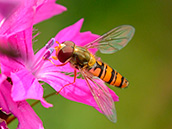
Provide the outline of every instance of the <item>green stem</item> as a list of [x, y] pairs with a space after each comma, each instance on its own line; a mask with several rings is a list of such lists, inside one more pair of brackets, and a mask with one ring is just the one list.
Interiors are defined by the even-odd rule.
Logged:
[[[47, 95], [43, 98], [45, 99], [57, 93], [58, 92], [54, 92], [52, 93]], [[31, 107], [35, 106], [35, 105], [41, 101], [38, 100], [36, 101], [35, 102], [31, 104]]]

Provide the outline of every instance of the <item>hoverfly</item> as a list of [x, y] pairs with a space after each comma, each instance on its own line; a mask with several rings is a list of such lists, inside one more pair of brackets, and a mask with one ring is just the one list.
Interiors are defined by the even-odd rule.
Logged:
[[[72, 64], [71, 65], [74, 69], [74, 80], [73, 82], [62, 87], [63, 88], [68, 85], [75, 83], [76, 78], [77, 74], [76, 70], [79, 70], [86, 82], [98, 106], [102, 112], [110, 121], [115, 122], [116, 122], [116, 112], [114, 102], [109, 91], [107, 87], [96, 81], [95, 82], [95, 77], [99, 78], [105, 82], [113, 86], [124, 88], [128, 86], [129, 82], [120, 74], [115, 70], [108, 65], [98, 59], [91, 53], [90, 53], [88, 49], [94, 48], [98, 48], [98, 50], [102, 53], [111, 54], [123, 48], [130, 41], [134, 34], [135, 30], [132, 26], [128, 25], [124, 25], [117, 27], [106, 33], [95, 40], [89, 43], [82, 47], [80, 46], [75, 45], [75, 43], [71, 41], [66, 41], [61, 44], [57, 42], [59, 45], [55, 48], [56, 52], [56, 56], [53, 57], [53, 59], [58, 59], [62, 64], [55, 66], [62, 66], [68, 63]], [[53, 63], [51, 60], [50, 61]]]

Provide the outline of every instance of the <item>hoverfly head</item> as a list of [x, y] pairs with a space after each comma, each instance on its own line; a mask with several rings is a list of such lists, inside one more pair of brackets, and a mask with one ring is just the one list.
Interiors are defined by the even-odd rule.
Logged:
[[72, 57], [74, 49], [75, 44], [73, 42], [69, 41], [66, 41], [61, 44], [59, 44], [59, 45], [56, 49], [55, 47], [56, 51], [56, 55], [60, 62], [64, 63], [65, 62], [71, 57]]

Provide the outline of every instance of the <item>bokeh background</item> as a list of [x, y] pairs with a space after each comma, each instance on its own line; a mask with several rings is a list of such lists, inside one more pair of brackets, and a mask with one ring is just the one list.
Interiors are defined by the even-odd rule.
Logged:
[[[136, 31], [134, 37], [126, 47], [114, 54], [108, 55], [104, 55], [98, 52], [97, 55], [101, 57], [108, 64], [113, 67], [130, 81], [130, 86], [126, 89], [111, 88], [115, 91], [118, 96], [120, 101], [115, 103], [118, 117], [117, 123], [111, 123], [106, 117], [90, 106], [70, 101], [58, 95], [53, 96], [47, 99], [47, 101], [53, 104], [53, 108], [46, 109], [39, 104], [33, 108], [43, 121], [45, 129], [122, 129], [172, 129], [172, 75], [172, 24], [172, 0], [101, 0], [94, 1], [92, 0], [74, 0], [70, 1], [64, 0], [59, 0], [56, 2], [67, 7], [68, 11], [60, 15], [54, 17], [35, 26], [41, 33], [37, 38], [38, 40], [34, 45], [35, 50], [40, 49], [50, 38], [55, 36], [60, 30], [74, 23], [83, 17], [85, 20], [81, 31], [91, 31], [94, 33], [101, 35], [106, 32], [115, 27], [124, 24], [129, 24], [135, 27]], [[53, 91], [50, 86], [44, 85], [45, 95]], [[10, 128], [16, 128], [17, 120], [16, 122], [10, 124]]]

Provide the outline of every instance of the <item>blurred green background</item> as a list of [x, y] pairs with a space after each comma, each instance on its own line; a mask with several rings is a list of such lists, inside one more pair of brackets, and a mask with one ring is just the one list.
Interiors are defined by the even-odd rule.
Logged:
[[[125, 89], [112, 88], [119, 97], [120, 101], [115, 103], [118, 117], [118, 120], [116, 124], [112, 123], [103, 115], [93, 108], [89, 106], [71, 101], [64, 98], [59, 95], [48, 98], [47, 101], [53, 104], [53, 108], [46, 109], [39, 104], [34, 107], [35, 111], [43, 121], [45, 129], [122, 129], [172, 129], [172, 81], [171, 77], [172, 69], [172, 24], [172, 0], [139, 0], [99, 0], [95, 1], [91, 0], [74, 0], [70, 1], [64, 0], [58, 0], [57, 3], [67, 6], [68, 10], [62, 14], [54, 17], [35, 26], [41, 33], [37, 38], [38, 40], [34, 45], [35, 50], [40, 49], [50, 38], [55, 36], [60, 30], [76, 22], [81, 18], [85, 19], [82, 31], [89, 31], [101, 35], [106, 32], [115, 27], [124, 24], [129, 24], [135, 27], [136, 31], [134, 37], [127, 46], [115, 54], [109, 55], [104, 55], [100, 53], [97, 53], [103, 60], [127, 78], [130, 82], [129, 88]], [[45, 95], [53, 91], [49, 85], [44, 85]], [[17, 121], [16, 121], [9, 126], [13, 129]]]

